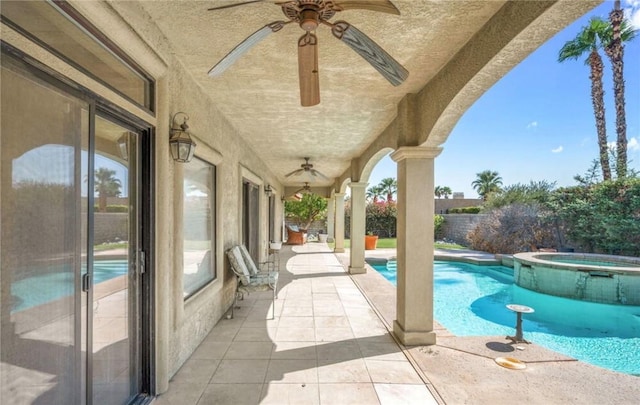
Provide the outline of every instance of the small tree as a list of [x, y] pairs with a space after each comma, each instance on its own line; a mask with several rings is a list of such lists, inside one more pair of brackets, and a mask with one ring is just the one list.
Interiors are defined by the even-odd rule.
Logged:
[[309, 227], [314, 221], [324, 219], [326, 218], [327, 200], [318, 195], [310, 193], [305, 193], [300, 201], [285, 201], [285, 213], [286, 217], [295, 222], [296, 222], [301, 229], [308, 229]]

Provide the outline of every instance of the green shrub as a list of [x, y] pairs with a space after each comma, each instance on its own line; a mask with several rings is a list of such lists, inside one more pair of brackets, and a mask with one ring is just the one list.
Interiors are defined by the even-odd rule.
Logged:
[[434, 236], [437, 240], [438, 239], [442, 236], [442, 232], [445, 220], [443, 216], [441, 215], [435, 215], [434, 218]]
[[[107, 205], [106, 207], [106, 211], [104, 212], [111, 213], [125, 213], [129, 212], [129, 206], [125, 205]], [[94, 211], [99, 213], [99, 209], [98, 205], [94, 205]]]
[[640, 179], [636, 178], [627, 179], [607, 181], [589, 186], [579, 186], [560, 189], [555, 192], [547, 204], [547, 208], [551, 213], [551, 217], [556, 221], [558, 228], [565, 232], [568, 240], [576, 244], [581, 251], [636, 256], [640, 255]]
[[478, 206], [474, 207], [466, 207], [452, 208], [448, 210], [449, 215], [450, 214], [477, 214], [481, 211], [482, 207], [476, 207]]

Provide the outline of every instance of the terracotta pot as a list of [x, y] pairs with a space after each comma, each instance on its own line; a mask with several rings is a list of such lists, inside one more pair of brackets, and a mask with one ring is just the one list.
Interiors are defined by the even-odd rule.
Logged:
[[365, 250], [375, 250], [376, 248], [378, 237], [377, 235], [365, 235]]

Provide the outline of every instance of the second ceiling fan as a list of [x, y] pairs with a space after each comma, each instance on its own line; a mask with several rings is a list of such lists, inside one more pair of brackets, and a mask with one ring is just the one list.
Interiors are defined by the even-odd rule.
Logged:
[[[301, 106], [312, 106], [320, 103], [318, 63], [318, 40], [314, 32], [320, 24], [330, 27], [332, 34], [351, 48], [368, 62], [394, 86], [400, 85], [408, 76], [409, 72], [383, 49], [370, 38], [352, 25], [344, 21], [328, 22], [338, 12], [353, 9], [360, 9], [400, 15], [399, 11], [390, 0], [292, 0], [274, 3], [281, 7], [287, 21], [274, 21], [259, 29], [234, 48], [209, 71], [209, 76], [215, 77], [221, 74], [253, 46], [270, 34], [281, 30], [285, 25], [295, 22], [306, 32], [298, 39], [298, 59]], [[219, 10], [252, 3], [262, 2], [265, 0], [253, 0], [225, 6], [211, 8], [208, 10]]]

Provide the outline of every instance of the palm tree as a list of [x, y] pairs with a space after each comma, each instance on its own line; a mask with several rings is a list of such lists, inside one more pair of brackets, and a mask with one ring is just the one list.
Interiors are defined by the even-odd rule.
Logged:
[[487, 200], [488, 196], [492, 193], [500, 191], [500, 187], [502, 184], [502, 179], [496, 171], [486, 170], [476, 174], [477, 178], [471, 183], [473, 187], [483, 199], [485, 201]]
[[373, 203], [377, 203], [379, 199], [383, 196], [383, 192], [381, 187], [379, 185], [377, 186], [373, 186], [368, 189], [366, 193], [366, 198], [372, 200]]
[[443, 195], [443, 187], [441, 186], [436, 186], [434, 190], [434, 194], [439, 200]]
[[590, 21], [588, 25], [582, 28], [576, 38], [565, 43], [559, 53], [558, 61], [563, 62], [569, 59], [576, 60], [586, 53], [590, 54], [584, 62], [590, 66], [591, 95], [595, 118], [599, 150], [599, 154], [604, 181], [611, 179], [611, 171], [609, 161], [605, 120], [604, 93], [602, 81], [603, 71], [603, 64], [602, 59], [599, 53], [599, 49], [603, 47], [603, 38], [606, 32], [608, 24], [603, 20], [597, 17], [593, 17]]
[[452, 191], [450, 187], [446, 186], [443, 186], [441, 190], [442, 194], [445, 199], [448, 199], [451, 194], [452, 196]]
[[623, 69], [623, 42], [627, 42], [633, 39], [636, 33], [624, 18], [624, 14], [620, 7], [620, 1], [616, 0], [614, 4], [614, 8], [610, 13], [610, 29], [606, 32], [611, 35], [607, 38], [607, 45], [604, 49], [612, 64], [614, 88], [614, 96], [616, 113], [617, 153], [616, 166], [617, 178], [625, 178], [627, 174], [627, 148], [626, 127], [625, 104]]
[[382, 193], [386, 194], [386, 198], [387, 202], [393, 202], [393, 197], [395, 193], [396, 195], [397, 189], [397, 182], [395, 178], [386, 178], [382, 179], [378, 186], [381, 188]]
[[94, 187], [95, 191], [98, 195], [98, 212], [106, 212], [107, 202], [107, 197], [111, 196], [114, 197], [118, 197], [121, 193], [120, 189], [121, 187], [121, 183], [119, 179], [115, 177], [116, 171], [102, 167], [95, 170], [95, 185]]

